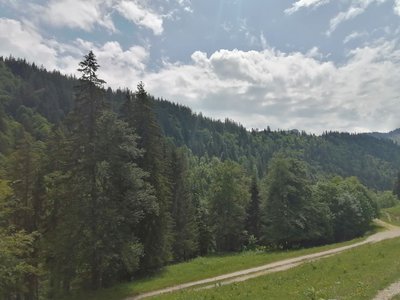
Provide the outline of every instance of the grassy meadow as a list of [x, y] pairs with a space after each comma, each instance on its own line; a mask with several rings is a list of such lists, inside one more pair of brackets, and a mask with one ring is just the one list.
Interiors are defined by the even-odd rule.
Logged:
[[[146, 292], [164, 288], [180, 284], [203, 279], [270, 263], [281, 260], [318, 252], [355, 243], [363, 240], [365, 237], [349, 241], [311, 248], [287, 251], [272, 252], [264, 251], [248, 251], [236, 254], [230, 254], [196, 258], [187, 262], [171, 265], [164, 268], [155, 275], [144, 278], [137, 279], [132, 282], [122, 283], [107, 289], [104, 289], [93, 292], [83, 292], [75, 293], [70, 296], [62, 299], [69, 300], [120, 300], [124, 298]], [[376, 226], [369, 234], [383, 229], [380, 227]]]
[[287, 271], [263, 276], [243, 282], [201, 291], [188, 290], [157, 297], [153, 299], [230, 299], [302, 299], [306, 300], [321, 299], [361, 300], [370, 299], [381, 289], [400, 279], [400, 262], [399, 258], [400, 240], [399, 238], [378, 243], [366, 245], [345, 252], [341, 254], [303, 265]]

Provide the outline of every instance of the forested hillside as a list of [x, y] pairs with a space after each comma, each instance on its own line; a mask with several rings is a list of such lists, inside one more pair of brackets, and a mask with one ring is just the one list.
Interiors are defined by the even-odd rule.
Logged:
[[[388, 139], [377, 139], [369, 135], [332, 132], [327, 132], [320, 136], [312, 135], [297, 131], [248, 130], [231, 120], [218, 121], [193, 113], [189, 108], [164, 100], [150, 98], [163, 134], [177, 146], [186, 146], [197, 156], [217, 157], [222, 160], [228, 159], [237, 161], [249, 171], [256, 169], [259, 177], [264, 177], [268, 162], [276, 152], [283, 151], [304, 160], [310, 164], [315, 174], [322, 176], [338, 175], [343, 176], [356, 176], [369, 187], [380, 190], [392, 188], [393, 180], [400, 166], [400, 153], [398, 145]], [[69, 113], [73, 106], [74, 88], [78, 83], [76, 78], [64, 76], [57, 72], [49, 72], [33, 64], [11, 58], [1, 59], [0, 76], [1, 80], [0, 89], [4, 105], [5, 114], [12, 120], [23, 124], [25, 129], [36, 138], [40, 138], [50, 123], [58, 123]], [[127, 91], [106, 89], [105, 98], [114, 111], [118, 111], [125, 99]], [[7, 146], [1, 146], [2, 154], [7, 150]], [[1, 140], [1, 144], [10, 142]], [[13, 139], [9, 135], [6, 139]]]
[[261, 178], [265, 173], [267, 164], [275, 153], [282, 151], [306, 161], [311, 165], [315, 173], [319, 176], [339, 175], [344, 176], [356, 176], [365, 184], [372, 188], [381, 189], [392, 189], [393, 179], [400, 165], [400, 157], [399, 146], [390, 140], [382, 139], [378, 140], [368, 135], [332, 132], [327, 132], [320, 136], [312, 135], [295, 130], [289, 131], [253, 130], [249, 132], [241, 125], [229, 120], [223, 122], [209, 119], [200, 115], [193, 114], [190, 109], [167, 101], [155, 101], [155, 108], [159, 119], [166, 136], [171, 137], [177, 146], [185, 145], [191, 149], [195, 155], [205, 155], [238, 161], [249, 170], [256, 168]]
[[397, 143], [398, 144], [400, 144], [400, 129], [395, 129], [395, 130], [385, 133], [375, 132], [369, 133], [369, 135], [380, 139], [388, 139], [393, 141]]
[[400, 164], [400, 147], [391, 141], [376, 139], [370, 136], [341, 133], [328, 133], [318, 136], [292, 131], [250, 131], [231, 121], [217, 121], [194, 114], [188, 108], [150, 97], [141, 82], [135, 91], [103, 89], [105, 83], [98, 75], [99, 64], [91, 50], [78, 65], [79, 79], [64, 76], [12, 58], [0, 60], [0, 153], [0, 299], [57, 299], [78, 289], [98, 289], [123, 281], [132, 280], [156, 272], [169, 263], [184, 261], [202, 255], [256, 249], [283, 249], [305, 247], [346, 240], [362, 235], [369, 229], [372, 219], [378, 216], [379, 209], [399, 202], [391, 192], [377, 193], [372, 189], [391, 189]]

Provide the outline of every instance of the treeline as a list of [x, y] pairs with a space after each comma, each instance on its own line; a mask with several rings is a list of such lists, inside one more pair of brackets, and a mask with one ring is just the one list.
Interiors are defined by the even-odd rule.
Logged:
[[[192, 147], [173, 139], [160, 124], [154, 99], [148, 95], [141, 82], [135, 92], [118, 92], [120, 104], [110, 102], [110, 91], [103, 89], [104, 81], [97, 77], [98, 63], [91, 51], [79, 65], [80, 79], [65, 78], [57, 73], [47, 73], [38, 67], [22, 68], [27, 64], [11, 60], [18, 72], [30, 72], [60, 79], [61, 85], [44, 81], [45, 90], [53, 84], [55, 93], [71, 102], [69, 112], [50, 119], [44, 110], [53, 111], [39, 100], [45, 91], [33, 89], [30, 84], [15, 75], [0, 61], [1, 136], [0, 204], [0, 299], [56, 299], [76, 288], [96, 289], [156, 271], [166, 264], [216, 252], [237, 251], [259, 247], [280, 248], [302, 247], [349, 239], [361, 235], [369, 229], [370, 222], [378, 213], [378, 203], [398, 202], [385, 193], [378, 197], [355, 178], [334, 177], [328, 180], [315, 175], [316, 166], [299, 159], [304, 155], [290, 148], [271, 155], [270, 161], [265, 161], [261, 177], [258, 164], [242, 158], [231, 159], [231, 145], [225, 144], [219, 155], [208, 155], [208, 150], [201, 155], [195, 155]], [[296, 133], [248, 133], [240, 129], [243, 139], [263, 139], [263, 135], [275, 137], [277, 145], [284, 140], [299, 141], [303, 135], [311, 140], [318, 138]], [[75, 85], [75, 95], [72, 99], [62, 93], [64, 84]], [[230, 126], [232, 132], [241, 127], [229, 122], [222, 123], [204, 119], [214, 126]], [[392, 143], [383, 143], [383, 149], [392, 149]], [[30, 80], [40, 80], [32, 75]]]

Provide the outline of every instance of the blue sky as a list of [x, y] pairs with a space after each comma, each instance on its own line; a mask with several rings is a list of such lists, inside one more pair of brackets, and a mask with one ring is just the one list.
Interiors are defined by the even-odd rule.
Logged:
[[94, 50], [101, 66], [101, 75], [112, 88], [127, 87], [134, 89], [138, 81], [143, 80], [150, 94], [189, 106], [195, 111], [214, 118], [231, 118], [250, 128], [299, 129], [315, 133], [331, 130], [356, 132], [375, 131], [387, 131], [400, 127], [400, 0], [161, 0], [52, 0], [46, 1], [0, 0], [0, 55], [22, 57], [51, 69], [56, 69], [68, 74], [76, 74], [77, 64], [89, 50]]

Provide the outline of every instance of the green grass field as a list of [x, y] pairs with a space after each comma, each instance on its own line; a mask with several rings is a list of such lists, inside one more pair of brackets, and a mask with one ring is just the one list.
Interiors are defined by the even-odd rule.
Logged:
[[400, 261], [399, 257], [400, 239], [394, 239], [371, 245], [367, 245], [315, 262], [309, 263], [287, 271], [263, 276], [243, 282], [201, 291], [184, 291], [157, 297], [152, 299], [231, 299], [303, 299], [307, 300], [320, 299], [349, 299], [360, 300], [371, 299], [381, 289], [400, 279]]
[[400, 205], [390, 208], [384, 209], [382, 209], [381, 214], [381, 219], [386, 222], [399, 226], [400, 226]]
[[[120, 300], [125, 298], [131, 296], [146, 292], [160, 289], [183, 283], [194, 281], [224, 274], [266, 264], [288, 258], [309, 254], [334, 248], [355, 243], [363, 240], [366, 237], [361, 237], [350, 241], [317, 247], [297, 250], [276, 252], [254, 252], [250, 251], [240, 253], [196, 258], [188, 262], [171, 265], [166, 267], [154, 276], [139, 279], [129, 282], [116, 285], [110, 288], [92, 292], [83, 292], [75, 293], [68, 297], [62, 298], [65, 300]], [[370, 234], [384, 229], [375, 225]]]
[[[246, 252], [235, 254], [205, 257], [200, 257], [187, 262], [168, 266], [155, 275], [128, 283], [119, 284], [111, 288], [101, 290], [94, 292], [83, 292], [77, 293], [62, 299], [69, 300], [120, 300], [130, 296], [179, 284], [202, 279], [261, 265], [285, 259], [313, 253], [338, 247], [358, 242], [365, 238], [359, 238], [354, 240], [350, 241], [306, 249], [278, 252]], [[383, 228], [375, 227], [373, 233]]]

